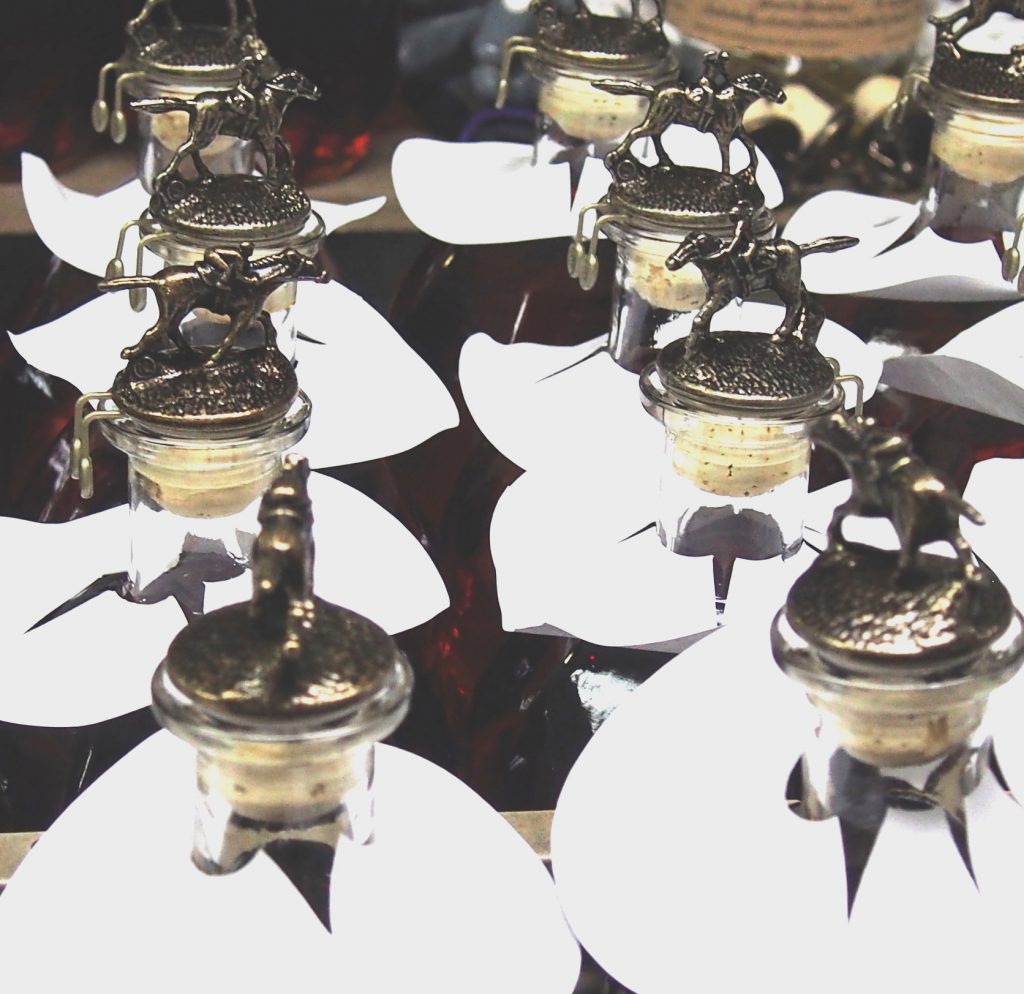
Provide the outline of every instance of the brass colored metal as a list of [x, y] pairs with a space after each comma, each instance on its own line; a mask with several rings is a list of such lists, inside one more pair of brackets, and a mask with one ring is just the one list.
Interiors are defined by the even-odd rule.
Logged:
[[159, 318], [137, 344], [122, 350], [122, 358], [130, 359], [155, 353], [154, 342], [167, 339], [181, 351], [189, 351], [179, 328], [182, 319], [198, 306], [231, 318], [230, 330], [220, 346], [206, 361], [209, 365], [221, 361], [230, 350], [239, 334], [260, 319], [266, 331], [268, 348], [275, 344], [275, 333], [268, 317], [262, 318], [264, 301], [281, 285], [296, 280], [312, 280], [322, 283], [328, 280], [328, 274], [317, 264], [292, 248], [252, 263], [253, 243], [242, 243], [236, 248], [226, 247], [206, 250], [203, 260], [191, 266], [170, 266], [154, 276], [121, 277], [100, 282], [99, 288], [107, 292], [141, 288], [152, 290], [157, 298]]
[[530, 7], [538, 22], [537, 44], [547, 54], [567, 61], [604, 65], [619, 65], [639, 68], [656, 63], [666, 56], [669, 46], [663, 30], [664, 16], [660, 0], [653, 0], [655, 15], [644, 21], [641, 16], [641, 0], [632, 0], [630, 17], [604, 16], [592, 13], [585, 0], [576, 0], [576, 9], [571, 13], [563, 13], [554, 0], [532, 0]]
[[692, 409], [741, 413], [762, 413], [780, 417], [826, 413], [841, 403], [841, 392], [836, 390], [834, 369], [812, 344], [793, 338], [778, 339], [768, 334], [729, 330], [700, 336], [696, 349], [688, 345], [693, 336], [672, 342], [660, 351], [655, 362], [657, 378], [667, 400], [675, 405]]
[[1024, 11], [1020, 4], [1000, 2], [996, 0], [969, 0], [968, 4], [946, 16], [932, 16], [929, 20], [936, 28], [935, 50], [929, 74], [932, 83], [992, 101], [1021, 104], [1024, 100], [1024, 46], [1014, 46], [1006, 53], [982, 52], [964, 48], [958, 43], [963, 36], [986, 22], [996, 13], [1009, 13], [1018, 18]]
[[[294, 99], [317, 100], [321, 91], [297, 70], [279, 71], [259, 56], [248, 56], [240, 62], [240, 79], [231, 90], [208, 90], [191, 98], [173, 97], [144, 98], [131, 103], [134, 110], [149, 114], [183, 112], [189, 116], [188, 134], [163, 171], [154, 178], [150, 214], [176, 230], [200, 234], [218, 233], [225, 238], [284, 234], [300, 230], [310, 216], [310, 201], [292, 180], [292, 152], [280, 133], [284, 112]], [[216, 176], [199, 154], [222, 135], [254, 141], [262, 151], [265, 167], [263, 176]], [[186, 158], [192, 161], [198, 177], [189, 181], [179, 170]]]
[[816, 253], [838, 251], [858, 245], [859, 238], [844, 236], [827, 237], [803, 245], [781, 237], [759, 238], [753, 224], [754, 210], [750, 203], [740, 203], [729, 212], [735, 226], [731, 241], [703, 232], [691, 232], [666, 260], [666, 269], [677, 270], [691, 263], [699, 268], [706, 288], [706, 299], [694, 319], [686, 347], [693, 352], [708, 333], [712, 316], [735, 299], [747, 299], [757, 292], [769, 289], [778, 295], [786, 309], [783, 321], [773, 334], [777, 342], [797, 335], [808, 346], [814, 346], [825, 318], [824, 309], [806, 289], [801, 278], [802, 257]]
[[[89, 432], [91, 426], [95, 421], [112, 420], [121, 416], [119, 411], [103, 406], [112, 400], [110, 392], [82, 394], [75, 404], [72, 448], [70, 466], [70, 478], [79, 481], [82, 499], [90, 499], [93, 495], [93, 479], [92, 460], [90, 455]], [[96, 405], [94, 410], [85, 411], [91, 405]]]
[[641, 0], [632, 0], [630, 18], [592, 14], [585, 0], [576, 0], [575, 12], [563, 12], [553, 0], [531, 0], [530, 10], [537, 18], [536, 36], [514, 36], [506, 39], [501, 58], [496, 106], [501, 109], [506, 103], [512, 63], [516, 55], [524, 55], [570, 72], [574, 69], [636, 70], [640, 72], [671, 60], [669, 45], [663, 29], [663, 12], [660, 0], [651, 0], [655, 8], [654, 15], [646, 20], [641, 17]]
[[[779, 104], [787, 99], [782, 89], [760, 73], [745, 74], [733, 79], [728, 72], [728, 52], [706, 52], [704, 59], [704, 73], [693, 87], [671, 82], [657, 85], [609, 79], [593, 84], [611, 93], [644, 96], [649, 100], [647, 115], [603, 160], [614, 178], [608, 192], [599, 202], [582, 210], [574, 246], [570, 249], [569, 273], [583, 285], [596, 283], [596, 234], [604, 215], [638, 229], [677, 230], [680, 236], [696, 231], [727, 236], [742, 220], [743, 234], [760, 237], [769, 233], [776, 224], [756, 180], [757, 151], [743, 125], [743, 115], [752, 103], [763, 97]], [[675, 163], [664, 148], [663, 135], [674, 124], [684, 125], [714, 136], [720, 148], [721, 168], [717, 170]], [[730, 170], [730, 144], [736, 138], [748, 151], [750, 163], [736, 174]], [[658, 156], [655, 162], [647, 165], [632, 152], [638, 139], [650, 139]], [[585, 218], [592, 209], [599, 221], [588, 241], [584, 234]]]
[[[784, 91], [761, 73], [747, 73], [732, 79], [728, 72], [729, 53], [712, 51], [705, 54], [703, 74], [693, 87], [672, 83], [655, 86], [607, 80], [594, 85], [613, 93], [645, 95], [650, 102], [646, 118], [628, 133], [619, 146], [606, 156], [605, 162], [617, 180], [630, 180], [642, 172], [677, 167], [665, 151], [662, 140], [665, 131], [673, 124], [687, 125], [714, 136], [720, 148], [722, 173], [730, 173], [730, 143], [735, 139], [743, 144], [750, 157], [749, 170], [754, 171], [757, 163], [756, 146], [743, 127], [743, 115], [757, 99], [765, 98], [780, 104], [787, 100]], [[633, 155], [632, 148], [636, 140], [650, 137], [657, 153], [657, 163], [648, 167]]]
[[[97, 94], [92, 110], [92, 125], [99, 133], [109, 128], [112, 139], [119, 144], [125, 140], [127, 128], [123, 106], [124, 92], [146, 78], [162, 80], [169, 87], [193, 85], [199, 78], [209, 83], [229, 82], [238, 75], [238, 64], [247, 56], [267, 57], [267, 48], [257, 33], [255, 12], [252, 0], [244, 0], [246, 11], [239, 17], [237, 0], [225, 0], [227, 24], [186, 24], [179, 19], [170, 0], [146, 0], [140, 13], [126, 24], [126, 50], [118, 60], [105, 64], [99, 71]], [[106, 98], [111, 73], [116, 74], [112, 109]]]
[[[263, 304], [278, 287], [297, 280], [327, 281], [328, 275], [313, 261], [292, 248], [252, 262], [253, 243], [243, 243], [237, 247], [208, 248], [202, 260], [190, 266], [169, 266], [154, 276], [117, 277], [98, 284], [103, 291], [155, 292], [160, 316], [136, 344], [122, 349], [122, 357], [131, 361], [117, 376], [109, 396], [120, 413], [169, 430], [224, 429], [272, 422], [288, 411], [299, 391], [294, 368], [276, 347], [276, 331]], [[184, 338], [179, 324], [188, 314], [200, 308], [229, 319], [229, 329], [217, 348], [192, 348]], [[259, 323], [264, 332], [263, 348], [238, 349], [234, 346], [239, 335]], [[85, 441], [89, 417], [81, 419], [81, 435], [76, 430], [76, 446], [87, 452]]]
[[[961, 514], [982, 525], [982, 517], [913, 453], [905, 436], [876, 425], [873, 420], [836, 413], [821, 423], [814, 438], [844, 461], [853, 482], [852, 496], [835, 510], [828, 532], [828, 548], [792, 589], [786, 607], [787, 620], [798, 635], [849, 671], [882, 678], [899, 663], [918, 674], [944, 672], [968, 662], [1007, 630], [1015, 613], [1007, 590], [985, 566], [977, 562], [959, 527]], [[842, 532], [843, 523], [850, 515], [889, 518], [901, 543], [898, 553], [847, 541]], [[956, 558], [922, 554], [921, 547], [933, 542], [945, 542], [953, 548]]]
[[283, 470], [264, 498], [259, 513], [261, 531], [252, 552], [253, 594], [251, 603], [234, 605], [198, 619], [180, 633], [169, 648], [165, 665], [171, 684], [203, 710], [243, 720], [306, 718], [321, 717], [361, 706], [389, 689], [401, 657], [394, 642], [383, 630], [365, 618], [315, 597], [312, 585], [314, 548], [312, 534], [312, 512], [307, 490], [308, 465], [302, 457], [289, 456]]

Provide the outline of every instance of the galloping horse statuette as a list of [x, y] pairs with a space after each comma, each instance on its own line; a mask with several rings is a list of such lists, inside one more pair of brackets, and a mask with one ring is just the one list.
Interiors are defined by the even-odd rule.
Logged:
[[161, 191], [172, 180], [185, 157], [191, 157], [199, 176], [206, 179], [214, 176], [200, 156], [200, 152], [209, 146], [222, 134], [256, 141], [262, 151], [268, 177], [274, 177], [279, 173], [277, 148], [282, 150], [287, 173], [292, 169], [291, 151], [280, 133], [284, 113], [292, 101], [298, 98], [312, 100], [319, 99], [320, 91], [306, 76], [294, 70], [280, 72], [265, 80], [261, 74], [262, 59], [248, 56], [241, 64], [241, 79], [233, 89], [204, 91], [190, 99], [173, 97], [144, 98], [132, 102], [133, 109], [150, 114], [178, 111], [186, 113], [189, 119], [188, 138], [175, 152], [167, 166], [154, 180], [154, 190]]
[[122, 350], [122, 358], [129, 359], [155, 351], [156, 344], [165, 336], [182, 352], [192, 351], [181, 332], [180, 323], [191, 310], [202, 307], [231, 319], [229, 332], [207, 361], [208, 366], [221, 361], [241, 333], [259, 321], [264, 329], [268, 346], [275, 344], [276, 334], [263, 306], [270, 294], [283, 284], [296, 280], [328, 281], [328, 276], [315, 261], [304, 256], [295, 249], [289, 249], [251, 262], [253, 244], [245, 243], [237, 248], [208, 249], [202, 260], [192, 265], [169, 266], [155, 276], [134, 276], [105, 280], [98, 284], [101, 290], [109, 292], [138, 288], [152, 289], [158, 304], [159, 317], [137, 343]]
[[628, 81], [606, 80], [595, 82], [595, 86], [610, 93], [646, 96], [649, 102], [646, 118], [626, 134], [622, 142], [605, 159], [618, 179], [631, 179], [638, 162], [630, 151], [638, 138], [650, 138], [656, 150], [660, 167], [672, 166], [672, 161], [664, 149], [662, 138], [665, 131], [673, 124], [687, 125], [714, 136], [720, 148], [722, 172], [730, 173], [730, 143], [737, 138], [748, 151], [751, 169], [757, 164], [756, 147], [743, 127], [743, 115], [757, 99], [766, 98], [777, 104], [785, 103], [786, 96], [782, 89], [760, 73], [749, 73], [730, 80], [726, 71], [728, 52], [705, 54], [705, 73], [694, 87], [671, 82], [658, 86]]
[[772, 337], [778, 341], [798, 334], [806, 345], [814, 345], [824, 320], [824, 310], [806, 290], [801, 277], [801, 261], [804, 256], [822, 252], [830, 253], [855, 246], [859, 239], [846, 236], [833, 236], [802, 244], [783, 238], [757, 239], [746, 230], [746, 215], [738, 219], [736, 236], [731, 241], [701, 232], [691, 232], [666, 261], [666, 269], [677, 270], [692, 262], [700, 271], [706, 288], [706, 298], [693, 321], [688, 343], [688, 350], [695, 350], [701, 338], [708, 333], [712, 317], [734, 299], [747, 299], [757, 292], [770, 289], [776, 293], [786, 308], [783, 321]]

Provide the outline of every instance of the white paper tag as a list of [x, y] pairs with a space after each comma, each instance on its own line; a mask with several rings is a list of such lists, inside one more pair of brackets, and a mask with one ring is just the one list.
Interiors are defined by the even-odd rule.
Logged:
[[[315, 468], [356, 463], [404, 451], [459, 423], [455, 403], [437, 376], [403, 340], [386, 319], [349, 288], [333, 283], [302, 285], [295, 308], [295, 321], [299, 334], [315, 341], [296, 341], [298, 383], [313, 403], [311, 427], [300, 446]], [[105, 389], [124, 365], [120, 349], [136, 340], [157, 315], [151, 298], [141, 316], [132, 311], [123, 295], [106, 294], [48, 324], [10, 338], [18, 351], [33, 366], [67, 380], [85, 392]], [[368, 372], [384, 370], [383, 379]]]
[[[341, 844], [332, 874], [330, 935], [283, 873], [262, 853], [236, 874], [204, 876], [190, 861], [196, 769], [193, 750], [161, 731], [124, 758], [70, 806], [24, 860], [0, 900], [0, 932], [4, 937], [4, 972], [11, 990], [136, 991], [142, 977], [147, 992], [181, 992], [211, 983], [230, 991], [318, 990], [338, 986], [365, 994], [392, 994], [414, 990], [428, 994], [480, 994], [481, 984], [501, 994], [529, 991], [571, 994], [579, 972], [579, 950], [561, 915], [549, 875], [523, 840], [471, 790], [429, 761], [387, 746], [377, 746], [375, 770], [375, 843], [364, 848]], [[48, 953], [55, 942], [63, 950], [58, 957]]]
[[[586, 160], [572, 206], [569, 163], [533, 165], [533, 146], [499, 142], [454, 143], [414, 137], [397, 146], [391, 167], [396, 194], [405, 214], [420, 230], [441, 241], [453, 244], [483, 244], [508, 243], [575, 235], [579, 210], [602, 199], [610, 183], [610, 173], [598, 159]], [[674, 126], [665, 135], [665, 147], [675, 162], [718, 170], [722, 162], [716, 141], [690, 127]], [[766, 157], [760, 154], [756, 176], [769, 208], [782, 202], [781, 183]], [[740, 142], [734, 141], [730, 149], [734, 171], [750, 161]]]
[[[571, 926], [583, 945], [612, 976], [638, 994], [690, 989], [723, 994], [741, 990], [813, 994], [823, 987], [848, 994], [870, 990], [962, 992], [976, 987], [979, 963], [985, 963], [986, 986], [1008, 994], [1016, 983], [1016, 936], [1024, 922], [1024, 865], [1018, 840], [1024, 823], [1019, 807], [989, 779], [968, 801], [969, 837], [978, 884], [976, 888], [941, 814], [889, 811], [871, 856], [849, 921], [846, 914], [846, 882], [838, 819], [809, 822], [789, 811], [785, 794], [790, 773], [812, 739], [817, 719], [798, 686], [783, 675], [771, 657], [767, 630], [735, 625], [708, 636], [659, 671], [616, 710], [580, 756], [559, 798], [552, 834], [552, 860], [558, 891]], [[609, 796], [629, 818], [607, 818]], [[800, 969], [793, 969], [794, 937], [798, 937]]]
[[[22, 153], [22, 191], [26, 207], [36, 233], [54, 255], [78, 269], [97, 276], [104, 275], [108, 262], [114, 254], [121, 225], [138, 217], [151, 199], [137, 179], [102, 195], [96, 196], [73, 191], [57, 180], [44, 160], [29, 153]], [[386, 202], [386, 197], [376, 197], [349, 205], [312, 201], [312, 207], [323, 219], [328, 233], [342, 226], [376, 213]], [[128, 250], [127, 258], [134, 258], [137, 237], [133, 234], [126, 243]], [[147, 258], [150, 271], [157, 271], [159, 259]]]
[[[0, 585], [8, 606], [0, 633], [0, 720], [42, 726], [75, 726], [96, 723], [149, 705], [151, 675], [185, 620], [173, 599], [140, 606], [107, 591], [33, 631], [25, 630], [100, 576], [125, 570], [128, 559], [127, 509], [119, 508], [62, 525], [29, 524], [0, 518], [0, 530], [10, 562], [29, 564]], [[308, 482], [314, 509], [314, 539], [324, 554], [316, 558], [316, 589], [318, 596], [361, 613], [393, 633], [423, 624], [449, 605], [446, 589], [431, 559], [415, 537], [390, 514], [352, 487], [315, 473]], [[205, 610], [249, 599], [252, 579], [246, 574], [227, 582], [206, 584]]]
[[932, 355], [910, 355], [891, 358], [884, 364], [883, 377], [884, 383], [902, 390], [1024, 424], [1024, 347], [1021, 343], [1020, 330], [1024, 315], [1024, 303], [1019, 303], [992, 315], [962, 332]]
[[846, 191], [829, 191], [812, 198], [796, 211], [783, 231], [786, 238], [801, 243], [835, 235], [851, 235], [862, 239], [859, 246], [834, 253], [809, 255], [802, 262], [802, 278], [810, 292], [826, 294], [861, 294], [891, 299], [935, 301], [982, 300], [1013, 300], [1019, 297], [1014, 284], [1003, 281], [999, 256], [991, 243], [959, 243], [944, 239], [928, 228], [905, 244], [892, 248], [916, 220], [919, 210], [915, 205]]

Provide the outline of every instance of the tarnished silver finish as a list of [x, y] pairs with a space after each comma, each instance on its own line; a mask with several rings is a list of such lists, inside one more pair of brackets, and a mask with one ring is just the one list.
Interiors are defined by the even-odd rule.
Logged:
[[290, 177], [267, 178], [234, 175], [221, 177], [214, 181], [185, 181], [171, 193], [154, 195], [153, 216], [167, 228], [178, 234], [223, 240], [254, 238], [290, 237], [299, 233], [309, 220], [311, 207], [309, 198]]
[[[166, 168], [154, 179], [150, 215], [171, 229], [199, 235], [219, 234], [226, 239], [259, 235], [272, 236], [301, 230], [310, 216], [310, 201], [292, 180], [292, 154], [280, 131], [285, 111], [294, 99], [318, 100], [320, 93], [315, 84], [296, 71], [277, 72], [257, 56], [242, 59], [239, 82], [230, 90], [209, 90], [190, 98], [168, 97], [135, 100], [131, 106], [142, 113], [157, 114], [179, 112], [188, 114], [188, 135], [174, 153]], [[265, 166], [263, 176], [214, 175], [199, 154], [222, 135], [254, 141], [262, 151]], [[195, 166], [197, 179], [187, 179], [179, 169], [186, 159]]]
[[[647, 114], [603, 160], [614, 178], [604, 198], [580, 211], [577, 234], [568, 256], [568, 272], [587, 290], [597, 283], [597, 238], [602, 229], [634, 229], [660, 239], [697, 232], [726, 236], [735, 226], [734, 214], [738, 204], [746, 205], [745, 229], [755, 236], [767, 235], [776, 223], [756, 179], [757, 151], [743, 127], [743, 114], [756, 99], [765, 98], [781, 104], [785, 99], [785, 92], [761, 74], [745, 74], [733, 79], [728, 74], [728, 53], [707, 52], [703, 76], [691, 87], [672, 82], [655, 85], [608, 79], [593, 84], [613, 94], [635, 94], [649, 99]], [[720, 149], [721, 170], [674, 163], [663, 146], [664, 131], [678, 123], [714, 136]], [[736, 174], [730, 170], [730, 143], [738, 139], [748, 151], [750, 163]], [[657, 153], [656, 162], [647, 165], [634, 154], [635, 142], [649, 138]], [[590, 211], [595, 213], [594, 227], [588, 239], [583, 232]]]
[[[662, 141], [664, 133], [672, 124], [682, 124], [713, 135], [720, 148], [722, 174], [730, 172], [730, 143], [739, 139], [749, 154], [751, 172], [757, 166], [756, 146], [743, 127], [743, 115], [757, 99], [765, 98], [777, 103], [785, 103], [785, 92], [761, 73], [748, 73], [733, 79], [728, 72], [728, 52], [712, 52], [705, 53], [703, 74], [693, 87], [671, 82], [656, 86], [622, 83], [613, 79], [594, 84], [613, 93], [638, 93], [649, 98], [647, 117], [628, 133], [620, 145], [606, 156], [605, 161], [616, 180], [628, 180], [641, 173], [670, 168], [693, 170], [695, 167], [678, 167], [668, 156]], [[635, 141], [649, 137], [657, 153], [657, 162], [649, 166], [641, 162], [632, 152]]]
[[197, 620], [177, 636], [153, 678], [153, 707], [159, 722], [197, 749], [197, 797], [193, 860], [206, 873], [217, 874], [237, 871], [257, 850], [282, 839], [313, 841], [334, 847], [343, 835], [360, 845], [372, 841], [374, 744], [397, 728], [408, 709], [412, 684], [411, 668], [389, 635], [369, 620], [314, 596], [312, 514], [307, 488], [308, 464], [292, 455], [264, 497], [259, 511], [260, 532], [252, 551], [253, 593], [251, 602], [224, 608]]
[[[800, 764], [797, 812], [810, 819], [840, 818], [847, 858], [850, 906], [887, 807], [915, 810], [943, 809], [967, 869], [971, 871], [965, 799], [988, 771], [991, 745], [981, 728], [989, 694], [1012, 677], [1024, 661], [1024, 625], [1004, 586], [974, 555], [960, 531], [961, 514], [980, 524], [981, 516], [912, 452], [905, 437], [861, 417], [836, 413], [816, 426], [815, 440], [835, 452], [850, 471], [853, 495], [833, 514], [827, 548], [795, 584], [771, 628], [772, 648], [779, 667], [800, 683], [821, 715], [821, 724]], [[898, 551], [849, 541], [842, 533], [843, 523], [850, 515], [888, 518], [899, 539]], [[921, 552], [923, 545], [944, 541], [956, 557]]]
[[660, 0], [654, 0], [655, 15], [647, 20], [641, 18], [641, 0], [633, 0], [630, 17], [603, 16], [592, 13], [584, 0], [576, 0], [576, 11], [564, 14], [553, 0], [531, 0], [530, 9], [537, 19], [537, 46], [549, 58], [603, 65], [641, 68], [662, 61], [668, 54], [669, 46], [663, 30], [663, 15]]
[[859, 239], [846, 236], [828, 237], [801, 245], [779, 236], [769, 239], [758, 237], [756, 214], [751, 204], [744, 202], [733, 207], [729, 215], [735, 226], [730, 242], [705, 232], [691, 232], [666, 261], [666, 269], [675, 270], [692, 263], [700, 270], [706, 289], [706, 298], [694, 319], [687, 347], [694, 351], [708, 332], [712, 317], [734, 299], [747, 299], [757, 292], [769, 289], [778, 295], [786, 309], [783, 320], [772, 336], [778, 341], [798, 336], [807, 346], [814, 346], [825, 318], [824, 309], [805, 288], [801, 278], [803, 257], [820, 252], [830, 253], [858, 245]]
[[261, 531], [252, 552], [253, 601], [221, 609], [196, 620], [177, 636], [166, 653], [166, 674], [175, 687], [205, 711], [252, 719], [320, 716], [355, 707], [386, 691], [394, 680], [399, 653], [393, 639], [368, 619], [315, 597], [312, 588], [314, 551], [311, 506], [306, 487], [309, 469], [305, 460], [289, 457], [282, 472], [262, 500], [259, 517]]
[[936, 42], [929, 76], [932, 83], [988, 100], [1024, 104], [1024, 46], [1013, 46], [1007, 53], [985, 52], [964, 48], [959, 42], [964, 35], [985, 23], [996, 13], [1010, 13], [1019, 17], [1024, 9], [1019, 3], [1001, 3], [996, 0], [969, 0], [968, 5], [945, 16], [931, 16], [930, 21], [936, 28]]
[[[190, 266], [169, 266], [154, 276], [121, 277], [100, 282], [100, 289], [110, 292], [152, 289], [158, 303], [159, 317], [138, 342], [121, 351], [130, 364], [116, 377], [111, 393], [122, 413], [168, 428], [225, 428], [272, 421], [289, 409], [299, 391], [294, 369], [276, 347], [276, 333], [268, 314], [262, 309], [267, 299], [280, 285], [297, 280], [326, 281], [327, 275], [317, 264], [293, 249], [252, 262], [253, 244], [245, 242], [236, 248], [207, 249], [202, 261]], [[185, 341], [180, 326], [182, 319], [199, 307], [230, 319], [224, 338], [216, 348], [194, 348]], [[238, 336], [258, 323], [264, 329], [264, 348], [239, 350], [234, 348]]]
[[[837, 454], [851, 474], [852, 496], [835, 510], [828, 531], [829, 547], [792, 589], [785, 609], [790, 624], [801, 637], [852, 671], [884, 678], [896, 668], [901, 680], [910, 672], [920, 677], [964, 664], [999, 637], [1008, 627], [1015, 613], [1008, 592], [992, 573], [975, 559], [959, 525], [961, 515], [981, 525], [983, 518], [914, 454], [906, 437], [869, 420], [836, 413], [817, 427], [815, 441]], [[884, 550], [847, 541], [842, 525], [848, 516], [889, 518], [901, 543], [898, 551]], [[946, 542], [956, 554], [955, 559], [921, 553], [922, 547], [934, 542]]]
[[795, 416], [825, 412], [841, 402], [841, 393], [836, 391], [834, 367], [814, 347], [798, 339], [778, 340], [767, 334], [736, 331], [726, 331], [702, 335], [696, 348], [689, 347], [689, 339], [677, 340], [661, 350], [655, 362], [657, 378], [646, 377], [642, 382], [646, 393], [656, 382], [662, 389], [656, 401], [700, 409]]
[[512, 63], [516, 54], [570, 73], [574, 70], [645, 73], [654, 70], [660, 75], [673, 76], [676, 65], [663, 30], [663, 14], [660, 0], [652, 0], [656, 13], [647, 20], [641, 19], [641, 0], [633, 0], [630, 18], [592, 14], [584, 0], [576, 0], [576, 10], [564, 13], [553, 0], [531, 0], [530, 9], [537, 19], [536, 36], [513, 36], [507, 39], [503, 48], [496, 105], [499, 109], [506, 104]]
[[[101, 132], [109, 128], [114, 142], [123, 143], [128, 132], [122, 104], [125, 89], [132, 91], [143, 79], [163, 83], [170, 89], [190, 86], [199, 81], [211, 85], [227, 85], [239, 76], [239, 65], [244, 58], [253, 56], [265, 58], [269, 52], [257, 33], [255, 12], [252, 0], [244, 0], [244, 11], [240, 17], [237, 0], [225, 0], [227, 24], [185, 23], [175, 13], [172, 0], [146, 0], [139, 14], [126, 24], [126, 49], [119, 59], [102, 67], [99, 74], [97, 97], [91, 110], [94, 129]], [[107, 101], [108, 78], [112, 72], [115, 77], [113, 107]]]

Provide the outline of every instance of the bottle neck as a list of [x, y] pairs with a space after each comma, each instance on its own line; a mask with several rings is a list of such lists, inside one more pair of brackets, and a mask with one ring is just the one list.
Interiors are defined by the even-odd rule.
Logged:
[[1003, 232], [1014, 232], [1024, 209], [1024, 117], [980, 115], [965, 109], [940, 108], [934, 113], [935, 121], [922, 215], [916, 230], [929, 227], [946, 238], [957, 241], [1001, 240]]

